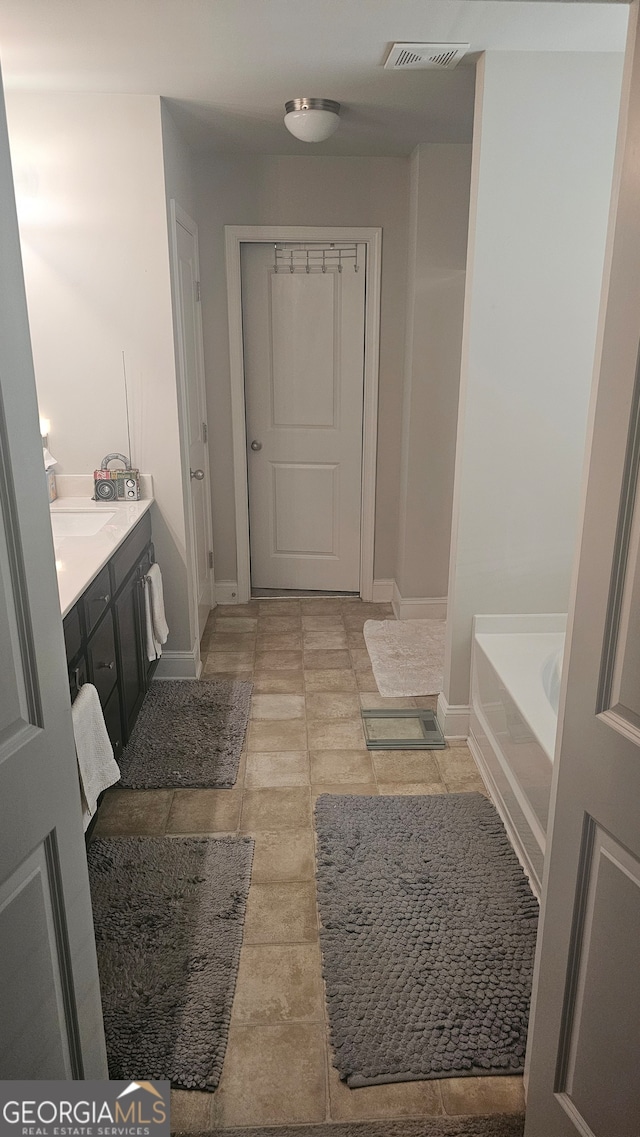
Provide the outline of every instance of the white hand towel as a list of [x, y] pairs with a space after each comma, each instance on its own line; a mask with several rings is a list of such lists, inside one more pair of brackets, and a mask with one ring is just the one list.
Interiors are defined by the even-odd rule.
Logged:
[[150, 598], [154, 637], [158, 643], [164, 644], [168, 638], [169, 630], [166, 622], [163, 595], [162, 575], [158, 564], [154, 563], [149, 567], [148, 578], [150, 586], [151, 597]]
[[145, 628], [145, 637], [147, 657], [150, 663], [161, 657], [162, 651], [161, 644], [157, 641], [154, 630], [151, 605], [151, 586], [149, 578], [145, 577], [143, 582], [144, 586]]
[[120, 770], [113, 756], [113, 752], [105, 724], [98, 693], [94, 685], [85, 683], [81, 688], [72, 706], [72, 717], [79, 771], [84, 803], [83, 826], [85, 831], [97, 807], [97, 800], [101, 792], [120, 780]]

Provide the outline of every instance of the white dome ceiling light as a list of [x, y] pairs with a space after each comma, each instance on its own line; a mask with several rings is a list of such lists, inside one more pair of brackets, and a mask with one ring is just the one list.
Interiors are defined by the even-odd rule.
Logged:
[[332, 135], [339, 125], [340, 103], [329, 99], [317, 98], [299, 98], [286, 101], [284, 123], [290, 133], [303, 142], [314, 143], [324, 141]]

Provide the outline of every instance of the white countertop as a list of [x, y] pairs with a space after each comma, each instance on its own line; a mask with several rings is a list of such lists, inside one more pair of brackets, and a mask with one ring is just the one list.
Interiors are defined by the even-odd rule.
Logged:
[[52, 513], [67, 513], [80, 510], [84, 513], [108, 513], [113, 515], [97, 534], [90, 536], [54, 537], [54, 545], [61, 612], [64, 617], [153, 503], [153, 497], [135, 502], [93, 502], [90, 497], [65, 497], [55, 500], [50, 507]]

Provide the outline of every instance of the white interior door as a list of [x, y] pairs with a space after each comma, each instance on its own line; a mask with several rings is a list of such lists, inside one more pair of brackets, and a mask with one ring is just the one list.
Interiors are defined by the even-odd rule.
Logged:
[[79, 787], [53, 549], [43, 469], [34, 378], [2, 90], [0, 82], [0, 414], [0, 798], [0, 1079], [106, 1079], [106, 1060]]
[[245, 244], [242, 248], [242, 287], [252, 586], [258, 588], [360, 591], [365, 266], [366, 246], [360, 245], [339, 257], [327, 247], [322, 268], [322, 245], [300, 246], [277, 257], [272, 244]]
[[198, 638], [202, 636], [212, 602], [213, 561], [211, 525], [210, 475], [208, 451], [208, 433], [201, 316], [197, 226], [174, 201], [172, 211], [174, 254], [175, 303], [183, 413], [183, 428], [188, 461], [191, 570]]
[[640, 354], [640, 201], [638, 197], [638, 155], [640, 151], [640, 52], [635, 30], [637, 8], [631, 10], [631, 46], [636, 45], [633, 68], [628, 54], [617, 170], [621, 174], [607, 296], [578, 571], [568, 647], [568, 672], [560, 706], [561, 726], [554, 782], [555, 801], [545, 882], [540, 957], [534, 993], [526, 1135], [534, 1137], [636, 1137], [640, 1134], [640, 705]]

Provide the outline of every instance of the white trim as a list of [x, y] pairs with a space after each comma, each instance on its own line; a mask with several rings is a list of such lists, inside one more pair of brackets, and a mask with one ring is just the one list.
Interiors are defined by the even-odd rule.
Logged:
[[202, 669], [202, 663], [200, 657], [199, 644], [196, 643], [191, 651], [164, 651], [160, 659], [153, 680], [188, 679], [199, 679]]
[[214, 589], [215, 603], [225, 605], [234, 605], [239, 603], [238, 596], [238, 585], [237, 581], [227, 580], [220, 580], [215, 582]]
[[[192, 520], [192, 512], [188, 430], [189, 412], [184, 363], [185, 355], [182, 324], [179, 315], [178, 291], [179, 287], [177, 225], [179, 224], [193, 237], [198, 279], [200, 275], [198, 235], [197, 225], [172, 197], [169, 204], [170, 212], [169, 235], [173, 322], [174, 327], [179, 433], [182, 466], [183, 506], [186, 534], [187, 558], [187, 582], [190, 613], [191, 634], [197, 636], [199, 632], [199, 610], [196, 537]], [[208, 462], [208, 447], [205, 443], [207, 458], [205, 465], [205, 516], [207, 548], [213, 550], [210, 474]], [[200, 393], [206, 409], [206, 398], [201, 307], [199, 302], [196, 306], [199, 332], [196, 348], [199, 358], [200, 375], [203, 387]], [[210, 605], [213, 594], [213, 571], [208, 572], [208, 601]]]
[[395, 583], [394, 579], [381, 579], [373, 581], [372, 594], [372, 602], [379, 603], [391, 602], [393, 598]]
[[447, 597], [433, 598], [427, 598], [415, 597], [403, 598], [400, 593], [396, 581], [393, 582], [392, 599], [393, 609], [397, 619], [401, 620], [414, 619], [447, 619]]
[[360, 597], [366, 601], [372, 600], [375, 526], [375, 490], [377, 451], [378, 390], [382, 229], [369, 227], [225, 226], [225, 251], [227, 276], [234, 484], [238, 589], [238, 604], [250, 600], [250, 538], [249, 534], [246, 420], [245, 411], [241, 276], [240, 252], [242, 243], [286, 241], [351, 241], [364, 243], [367, 247], [365, 317], [363, 434], [360, 575]]
[[450, 740], [461, 739], [466, 741], [469, 735], [470, 705], [455, 705], [449, 704], [443, 692], [439, 692], [437, 708], [437, 719], [445, 738]]

